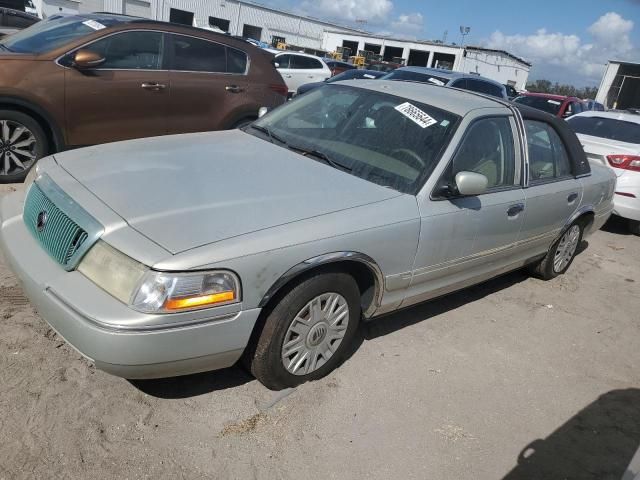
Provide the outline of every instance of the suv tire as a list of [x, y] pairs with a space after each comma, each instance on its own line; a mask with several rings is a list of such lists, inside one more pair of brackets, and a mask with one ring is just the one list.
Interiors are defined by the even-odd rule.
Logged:
[[44, 156], [48, 153], [48, 139], [40, 124], [32, 117], [24, 113], [13, 110], [0, 110], [0, 183], [23, 182], [31, 168], [36, 164], [37, 160]]

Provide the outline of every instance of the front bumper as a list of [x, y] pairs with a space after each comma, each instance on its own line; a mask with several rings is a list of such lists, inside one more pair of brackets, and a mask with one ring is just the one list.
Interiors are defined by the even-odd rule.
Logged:
[[47, 255], [29, 233], [22, 220], [23, 193], [15, 193], [0, 199], [0, 247], [8, 264], [22, 282], [26, 294], [41, 317], [75, 349], [95, 363], [96, 367], [109, 373], [126, 378], [155, 378], [175, 376], [228, 367], [238, 360], [247, 344], [261, 309], [231, 311], [215, 309], [160, 316], [142, 314], [132, 310], [102, 290], [77, 271], [67, 272]]

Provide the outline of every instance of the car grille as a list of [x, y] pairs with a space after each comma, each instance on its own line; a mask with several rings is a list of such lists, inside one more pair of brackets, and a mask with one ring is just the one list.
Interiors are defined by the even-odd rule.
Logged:
[[[32, 184], [24, 203], [23, 219], [27, 228], [42, 247], [52, 258], [67, 270], [73, 270], [82, 257], [98, 238], [102, 232], [102, 226], [91, 217], [63, 192], [47, 177], [43, 183], [44, 188], [40, 188], [38, 183]], [[45, 191], [55, 193], [58, 205], [65, 205], [83, 219], [88, 228], [83, 228], [52, 201]]]

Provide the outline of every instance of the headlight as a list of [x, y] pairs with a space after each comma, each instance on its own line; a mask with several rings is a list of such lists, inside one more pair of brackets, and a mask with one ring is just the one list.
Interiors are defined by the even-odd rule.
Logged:
[[39, 174], [39, 168], [38, 163], [31, 168], [31, 169], [27, 175], [24, 182], [25, 191], [28, 190], [31, 185]]
[[154, 271], [125, 255], [102, 241], [98, 241], [80, 262], [78, 270], [97, 285], [133, 309], [145, 313], [167, 313], [204, 308], [240, 302], [240, 283], [236, 275], [227, 271], [212, 271], [181, 273], [163, 272]]

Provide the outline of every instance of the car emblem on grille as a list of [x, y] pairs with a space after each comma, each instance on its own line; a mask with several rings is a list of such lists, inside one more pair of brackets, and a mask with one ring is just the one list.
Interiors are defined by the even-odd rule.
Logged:
[[44, 229], [46, 225], [48, 219], [48, 215], [46, 211], [41, 211], [38, 215], [37, 217], [36, 226], [38, 232], [42, 232]]

